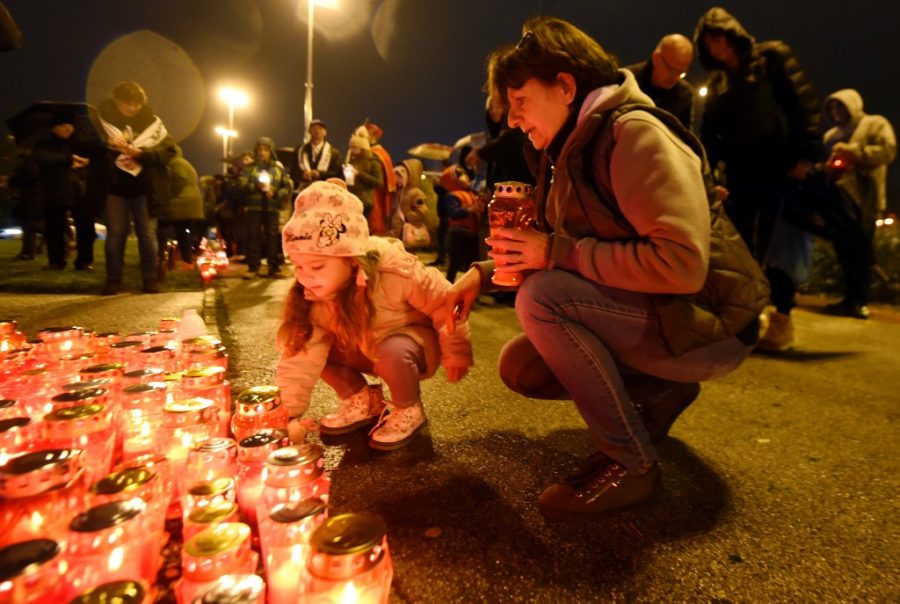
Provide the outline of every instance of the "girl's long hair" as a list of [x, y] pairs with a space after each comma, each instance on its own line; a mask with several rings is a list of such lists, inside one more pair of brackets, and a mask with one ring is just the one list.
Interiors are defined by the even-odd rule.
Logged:
[[[371, 330], [371, 321], [375, 311], [372, 295], [377, 275], [376, 269], [379, 259], [378, 253], [372, 250], [365, 256], [356, 257], [357, 271], [363, 271], [366, 277], [366, 287], [358, 287], [355, 275], [350, 278], [344, 288], [338, 292], [334, 301], [334, 314], [333, 321], [326, 329], [333, 343], [342, 351], [352, 353], [358, 348], [369, 356], [374, 351]], [[313, 327], [310, 315], [313, 302], [306, 299], [304, 287], [295, 280], [286, 300], [283, 312], [282, 321], [277, 333], [276, 343], [288, 357], [303, 351], [312, 334]]]

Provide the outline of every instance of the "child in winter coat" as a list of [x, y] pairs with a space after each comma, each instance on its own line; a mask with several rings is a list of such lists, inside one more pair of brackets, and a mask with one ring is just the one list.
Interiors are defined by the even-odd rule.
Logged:
[[[451, 336], [444, 327], [449, 322], [444, 298], [451, 285], [436, 269], [425, 267], [398, 242], [370, 236], [361, 201], [338, 180], [313, 183], [296, 197], [294, 213], [282, 232], [283, 250], [296, 266], [296, 280], [288, 296], [277, 338], [282, 354], [276, 370], [276, 383], [291, 414], [291, 433], [303, 432], [298, 418], [307, 410], [312, 389], [320, 377], [334, 389], [341, 402], [337, 411], [320, 419], [320, 429], [323, 434], [342, 434], [379, 421], [370, 434], [370, 447], [388, 451], [407, 445], [427, 423], [420, 395], [420, 380], [431, 376], [443, 364], [449, 382], [460, 381], [473, 363], [467, 325], [458, 326]], [[380, 386], [368, 384], [363, 374], [375, 375], [388, 386], [393, 400], [385, 402]]]
[[455, 280], [457, 272], [461, 270], [465, 271], [474, 262], [479, 261], [479, 233], [481, 217], [485, 207], [478, 195], [471, 190], [471, 182], [468, 174], [460, 165], [451, 165], [444, 169], [440, 177], [440, 184], [446, 191], [444, 198], [449, 224], [447, 247], [449, 260], [447, 272], [447, 278], [451, 283]]

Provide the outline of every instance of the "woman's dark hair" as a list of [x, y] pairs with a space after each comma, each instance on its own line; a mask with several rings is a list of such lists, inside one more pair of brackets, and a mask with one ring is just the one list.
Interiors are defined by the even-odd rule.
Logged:
[[505, 110], [509, 109], [507, 95], [507, 88], [520, 88], [529, 79], [536, 78], [546, 83], [554, 82], [560, 72], [572, 74], [576, 83], [576, 107], [593, 89], [618, 82], [618, 63], [615, 57], [607, 52], [591, 37], [567, 21], [553, 17], [539, 16], [529, 19], [523, 26], [523, 36], [515, 46], [507, 45], [494, 50], [488, 58], [486, 91], [501, 101]]
[[147, 94], [144, 90], [138, 83], [131, 81], [126, 81], [118, 84], [113, 90], [112, 95], [114, 99], [124, 103], [145, 105], [148, 100]]

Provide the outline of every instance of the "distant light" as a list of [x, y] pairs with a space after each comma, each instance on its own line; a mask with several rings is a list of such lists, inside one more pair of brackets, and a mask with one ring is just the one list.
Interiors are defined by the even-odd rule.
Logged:
[[11, 227], [0, 230], [0, 237], [5, 238], [12, 238], [21, 236], [23, 233], [22, 229], [17, 227]]
[[699, 96], [704, 97], [708, 96], [708, 88], [705, 86], [701, 86], [698, 92]]
[[227, 103], [236, 107], [245, 107], [249, 101], [247, 94], [245, 92], [229, 87], [224, 87], [220, 89], [219, 94], [220, 98]]
[[883, 219], [877, 219], [876, 222], [876, 227], [881, 227], [885, 225], [885, 220]]
[[893, 217], [888, 217], [884, 219], [884, 224], [889, 226], [894, 224], [895, 221]]
[[683, 79], [686, 78], [687, 74], [687, 73], [684, 72], [679, 75], [679, 79]]
[[216, 126], [214, 130], [216, 134], [220, 136], [232, 138], [237, 138], [238, 136], [237, 131], [233, 130], [220, 126]]
[[315, 5], [320, 7], [329, 8], [337, 8], [338, 4], [338, 0], [315, 0]]

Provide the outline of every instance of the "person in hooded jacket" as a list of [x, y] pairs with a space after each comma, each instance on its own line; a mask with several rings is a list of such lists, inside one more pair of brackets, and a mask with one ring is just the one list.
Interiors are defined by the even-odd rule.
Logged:
[[448, 265], [446, 276], [452, 284], [455, 280], [458, 271], [464, 270], [479, 259], [479, 233], [484, 204], [480, 198], [471, 188], [470, 175], [460, 165], [450, 165], [442, 171], [439, 181], [444, 191], [442, 200], [446, 208], [448, 223], [447, 245]]
[[270, 137], [259, 137], [254, 150], [254, 161], [251, 165], [245, 166], [239, 178], [245, 222], [247, 226], [246, 237], [248, 276], [260, 275], [263, 250], [265, 250], [269, 278], [278, 278], [286, 276], [280, 270], [283, 257], [280, 247], [279, 215], [282, 207], [288, 200], [293, 188], [291, 180], [283, 165], [275, 157], [276, 146]]
[[499, 375], [511, 389], [536, 399], [572, 398], [598, 447], [571, 475], [548, 486], [540, 495], [537, 506], [547, 518], [564, 520], [602, 515], [650, 500], [659, 488], [660, 472], [656, 447], [680, 412], [698, 396], [700, 381], [718, 378], [735, 369], [749, 355], [758, 335], [759, 314], [768, 296], [765, 278], [705, 182], [708, 169], [701, 144], [673, 115], [657, 108], [639, 88], [632, 73], [624, 69], [594, 40], [570, 23], [553, 17], [536, 17], [526, 21], [520, 42], [497, 49], [488, 60], [488, 90], [507, 106], [509, 125], [526, 132], [535, 150], [528, 158], [536, 173], [537, 222], [533, 227], [503, 228], [487, 240], [493, 261], [477, 263], [454, 284], [445, 304], [464, 320], [481, 290], [489, 287], [492, 271], [523, 273], [514, 308], [525, 333], [508, 342], [499, 355]]
[[[713, 7], [700, 18], [693, 36], [700, 63], [710, 72], [701, 129], [701, 138], [716, 173], [728, 215], [752, 252], [761, 260], [767, 253], [789, 179], [804, 181], [818, 159], [821, 146], [819, 103], [791, 48], [782, 41], [757, 42], [735, 18], [722, 8]], [[759, 343], [760, 350], [784, 350], [794, 345], [794, 330], [790, 314], [795, 302], [797, 284], [794, 277], [779, 268], [768, 266], [765, 273], [771, 285], [774, 311], [768, 315], [768, 328]]]
[[883, 116], [864, 113], [862, 96], [855, 89], [843, 89], [829, 95], [824, 104], [824, 122], [829, 127], [823, 137], [825, 161], [824, 168], [826, 178], [833, 183], [839, 193], [827, 196], [831, 203], [819, 204], [825, 230], [821, 235], [832, 242], [843, 272], [845, 293], [841, 301], [826, 306], [825, 310], [833, 314], [864, 319], [868, 318], [868, 292], [874, 259], [872, 247], [876, 219], [886, 210], [886, 187], [887, 165], [895, 159], [897, 151], [896, 137], [890, 122]]
[[166, 267], [163, 262], [163, 255], [167, 240], [174, 239], [177, 243], [180, 257], [183, 263], [191, 264], [194, 262], [195, 242], [199, 240], [198, 233], [202, 233], [205, 220], [203, 195], [199, 187], [199, 178], [195, 168], [183, 155], [179, 147], [176, 155], [168, 164], [168, 177], [170, 196], [167, 202], [161, 206], [159, 219], [158, 242], [160, 253], [160, 278], [165, 274]]

